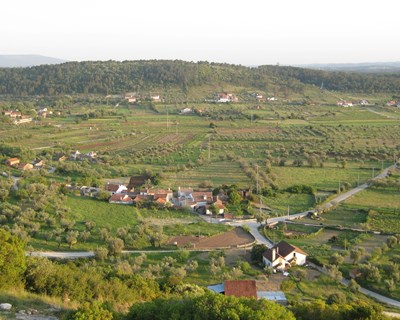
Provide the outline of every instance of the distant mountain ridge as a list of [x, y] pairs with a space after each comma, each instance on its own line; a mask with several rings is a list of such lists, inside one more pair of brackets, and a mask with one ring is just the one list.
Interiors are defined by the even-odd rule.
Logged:
[[299, 67], [313, 69], [329, 71], [357, 72], [372, 73], [400, 73], [400, 61], [396, 61], [394, 62], [377, 62], [355, 63], [338, 63], [318, 64], [296, 65]]
[[63, 63], [68, 61], [66, 60], [45, 56], [37, 55], [0, 55], [0, 67], [4, 68], [23, 67], [27, 67], [43, 65], [50, 65]]

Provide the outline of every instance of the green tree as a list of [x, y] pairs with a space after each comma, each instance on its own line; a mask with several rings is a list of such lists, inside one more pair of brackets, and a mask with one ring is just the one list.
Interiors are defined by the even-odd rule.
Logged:
[[386, 243], [389, 248], [393, 248], [398, 242], [398, 241], [397, 237], [393, 236], [389, 236], [386, 241]]
[[8, 232], [0, 228], [0, 288], [6, 288], [11, 287], [20, 286], [22, 282], [22, 278], [23, 274], [26, 269], [25, 246], [24, 242], [12, 235]]
[[360, 247], [356, 248], [355, 248], [350, 251], [350, 257], [353, 261], [353, 265], [354, 264], [360, 261], [365, 252], [364, 248]]
[[182, 299], [158, 299], [154, 301], [141, 304], [134, 305], [127, 317], [127, 320], [133, 320], [137, 319], [146, 320], [165, 320], [174, 319], [195, 320], [208, 319], [212, 320], [223, 319], [245, 319], [260, 320], [264, 319], [275, 320], [295, 320], [294, 316], [290, 311], [279, 305], [261, 298], [260, 300], [245, 298], [240, 298], [218, 294], [208, 293], [203, 295], [194, 297], [189, 297]]
[[336, 253], [332, 254], [329, 258], [329, 263], [333, 265], [339, 265], [343, 263], [344, 261], [344, 257], [338, 253]]
[[251, 260], [254, 262], [259, 263], [261, 264], [263, 260], [263, 253], [268, 249], [266, 245], [262, 244], [257, 244], [253, 246], [251, 252]]
[[97, 302], [92, 302], [90, 303], [86, 303], [75, 312], [71, 318], [71, 320], [111, 320], [113, 319], [113, 315], [109, 310], [99, 303]]
[[124, 242], [123, 240], [118, 238], [113, 238], [115, 239], [111, 239], [108, 244], [109, 254], [114, 256], [119, 255], [122, 251], [124, 247]]

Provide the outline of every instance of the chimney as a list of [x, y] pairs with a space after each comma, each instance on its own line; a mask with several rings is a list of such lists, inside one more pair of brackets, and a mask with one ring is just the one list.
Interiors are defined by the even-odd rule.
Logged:
[[276, 259], [276, 249], [274, 248], [272, 248], [272, 261], [271, 262], [275, 261]]

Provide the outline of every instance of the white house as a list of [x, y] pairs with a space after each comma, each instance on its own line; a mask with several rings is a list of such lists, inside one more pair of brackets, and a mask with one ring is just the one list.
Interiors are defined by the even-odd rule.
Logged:
[[266, 250], [263, 254], [263, 262], [265, 266], [271, 267], [275, 269], [284, 270], [288, 267], [295, 262], [296, 265], [304, 265], [306, 262], [307, 253], [295, 246], [291, 245], [284, 241], [281, 241], [273, 247]]
[[194, 111], [190, 108], [183, 108], [185, 109], [180, 110], [180, 114], [188, 114], [193, 112]]
[[127, 189], [128, 190], [126, 186], [121, 184], [115, 184], [107, 182], [106, 186], [105, 187], [105, 191], [106, 191], [112, 194], [110, 195], [118, 194], [127, 193]]

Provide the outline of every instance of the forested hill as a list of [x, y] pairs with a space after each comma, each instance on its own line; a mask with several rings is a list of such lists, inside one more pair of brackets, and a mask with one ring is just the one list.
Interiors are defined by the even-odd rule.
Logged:
[[214, 85], [220, 87], [224, 85], [242, 86], [272, 92], [276, 89], [284, 88], [293, 92], [302, 93], [306, 85], [314, 85], [319, 88], [323, 82], [324, 89], [351, 92], [374, 92], [395, 93], [400, 90], [400, 74], [364, 74], [322, 71], [292, 67], [270, 66], [262, 66], [253, 68], [235, 65], [200, 62], [196, 63], [180, 61], [149, 60], [147, 61], [124, 61], [72, 62], [56, 65], [47, 65], [24, 68], [0, 68], [0, 94], [6, 94], [22, 96], [29, 95], [48, 95], [89, 93], [106, 94], [124, 93], [130, 91], [148, 90], [164, 88], [177, 88], [186, 93], [190, 88], [202, 85]]

